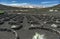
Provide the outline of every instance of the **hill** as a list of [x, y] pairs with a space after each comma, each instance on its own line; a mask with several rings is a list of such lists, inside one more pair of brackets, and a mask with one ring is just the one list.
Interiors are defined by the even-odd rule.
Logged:
[[16, 7], [7, 6], [0, 4], [0, 10], [10, 10], [13, 9], [11, 10], [20, 9]]
[[38, 13], [45, 12], [49, 12], [50, 9], [56, 10], [60, 11], [60, 4], [57, 5], [52, 7], [42, 8], [21, 8], [17, 7], [7, 6], [0, 4], [0, 10], [14, 10], [13, 13], [21, 13], [19, 12], [24, 13]]
[[60, 11], [60, 4], [57, 5], [53, 7], [50, 8], [55, 9], [56, 9]]

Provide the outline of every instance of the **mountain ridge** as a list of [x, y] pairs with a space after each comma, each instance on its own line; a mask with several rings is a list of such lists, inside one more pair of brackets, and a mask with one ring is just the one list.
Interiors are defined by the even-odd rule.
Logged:
[[[23, 8], [23, 7], [12, 7], [12, 6], [6, 6], [6, 5], [2, 5], [2, 4], [0, 4], [0, 10], [5, 10], [5, 9], [12, 9], [12, 10], [16, 10], [17, 9], [17, 10], [20, 10], [20, 9], [28, 9], [28, 8]], [[38, 6], [36, 9], [60, 9], [60, 4], [57, 5], [52, 7], [40, 8]], [[34, 9], [31, 5], [30, 7], [32, 7], [32, 9]], [[30, 9], [30, 8], [29, 8]]]

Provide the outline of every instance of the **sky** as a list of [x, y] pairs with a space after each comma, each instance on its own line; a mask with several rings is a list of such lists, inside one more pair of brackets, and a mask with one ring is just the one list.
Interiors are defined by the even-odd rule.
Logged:
[[42, 5], [45, 6], [50, 7], [48, 6], [53, 6], [59, 4], [60, 4], [60, 0], [0, 0], [0, 4], [11, 6], [18, 6], [27, 5], [31, 5], [42, 6]]

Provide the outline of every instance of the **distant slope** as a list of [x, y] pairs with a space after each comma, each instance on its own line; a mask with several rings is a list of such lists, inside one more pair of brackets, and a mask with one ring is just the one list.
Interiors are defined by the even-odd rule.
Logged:
[[60, 4], [57, 5], [52, 7], [45, 8], [41, 8], [40, 11], [49, 11], [51, 9], [60, 11]]
[[16, 7], [8, 6], [0, 4], [0, 10], [27, 10], [36, 9], [34, 8], [28, 8]]
[[14, 9], [12, 10], [16, 9], [20, 9], [16, 7], [7, 6], [0, 4], [0, 10], [7, 10]]
[[51, 8], [60, 8], [60, 4], [57, 5]]
[[[0, 4], [0, 10], [16, 10], [12, 12], [15, 13], [21, 13], [19, 12], [24, 13], [38, 13], [45, 12], [49, 12], [50, 8], [51, 9], [57, 10], [56, 9], [59, 11], [60, 11], [60, 4], [57, 5], [52, 7], [44, 8], [23, 8], [15, 7], [7, 6]], [[17, 10], [19, 11], [16, 11]]]
[[60, 4], [57, 5], [53, 7], [50, 8], [55, 9], [56, 9], [60, 11]]

